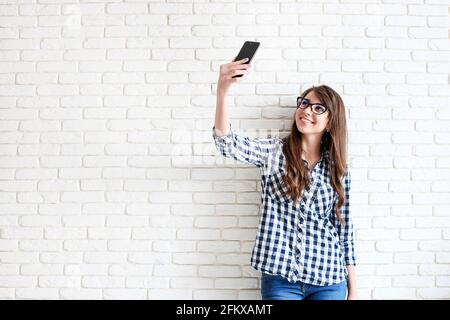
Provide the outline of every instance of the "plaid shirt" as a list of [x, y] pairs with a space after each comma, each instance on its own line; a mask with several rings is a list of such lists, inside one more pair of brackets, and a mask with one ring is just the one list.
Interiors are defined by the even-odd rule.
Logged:
[[335, 213], [335, 205], [339, 197], [331, 186], [328, 166], [329, 160], [329, 151], [324, 151], [321, 158], [311, 172], [311, 184], [303, 190], [301, 200], [295, 203], [282, 194], [287, 188], [282, 182], [282, 177], [285, 171], [285, 157], [282, 151], [282, 138], [258, 138], [254, 139], [237, 135], [232, 131], [230, 126], [230, 132], [224, 136], [218, 136], [213, 126], [213, 136], [216, 147], [224, 156], [246, 163], [255, 165], [260, 168], [261, 176], [261, 216], [255, 244], [252, 251], [251, 262], [252, 267], [261, 272], [276, 275], [280, 275], [290, 282], [300, 281], [304, 283], [321, 286], [338, 283], [346, 279], [347, 273], [346, 265], [356, 265], [354, 242], [354, 231], [349, 207], [350, 175], [348, 171], [343, 180], [345, 195], [345, 202], [341, 210], [344, 220], [344, 225], [340, 225]]

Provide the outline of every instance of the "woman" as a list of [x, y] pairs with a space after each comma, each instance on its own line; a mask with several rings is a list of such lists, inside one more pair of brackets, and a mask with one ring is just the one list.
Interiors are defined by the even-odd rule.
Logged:
[[259, 138], [253, 139], [235, 134], [231, 129], [227, 112], [226, 97], [230, 86], [243, 78], [231, 78], [235, 75], [246, 75], [250, 69], [243, 59], [220, 66], [220, 75], [218, 80], [216, 113], [213, 135], [217, 149], [226, 157], [231, 157], [239, 161], [255, 165], [261, 169], [261, 217], [255, 245], [252, 252], [251, 265], [261, 273], [261, 291], [262, 299], [306, 299], [325, 300], [357, 299], [354, 267], [356, 263], [354, 245], [354, 231], [349, 207], [350, 175], [347, 169], [347, 135], [345, 111], [342, 99], [334, 90], [327, 86], [312, 87], [306, 90], [297, 100], [297, 108], [290, 134], [284, 138]]

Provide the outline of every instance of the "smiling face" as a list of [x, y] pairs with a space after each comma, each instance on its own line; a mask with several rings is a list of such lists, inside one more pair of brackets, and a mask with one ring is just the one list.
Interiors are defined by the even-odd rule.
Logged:
[[[303, 134], [323, 134], [327, 127], [329, 115], [329, 111], [319, 115], [312, 112], [310, 105], [309, 107], [305, 109], [297, 108], [295, 114], [295, 118], [297, 129]], [[308, 99], [311, 104], [316, 103], [322, 104], [314, 92], [315, 91], [310, 91], [305, 98]]]

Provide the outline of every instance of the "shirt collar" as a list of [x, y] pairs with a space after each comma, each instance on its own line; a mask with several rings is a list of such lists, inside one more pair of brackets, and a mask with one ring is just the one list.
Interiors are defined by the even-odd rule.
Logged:
[[[329, 158], [329, 150], [325, 149], [327, 150], [322, 150], [321, 157], [317, 163], [316, 164], [316, 165], [324, 160], [328, 160]], [[304, 159], [302, 159], [305, 165], [308, 166], [308, 162]]]

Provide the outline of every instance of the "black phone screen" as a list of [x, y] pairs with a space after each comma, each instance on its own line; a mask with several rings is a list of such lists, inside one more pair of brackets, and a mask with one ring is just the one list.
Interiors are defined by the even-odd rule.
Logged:
[[[246, 41], [243, 45], [239, 52], [237, 56], [233, 61], [238, 61], [245, 58], [249, 58], [249, 60], [244, 63], [248, 64], [250, 63], [258, 48], [260, 44], [260, 42], [258, 42]], [[240, 77], [242, 77], [242, 75], [235, 75], [237, 76], [233, 76], [233, 78]]]

